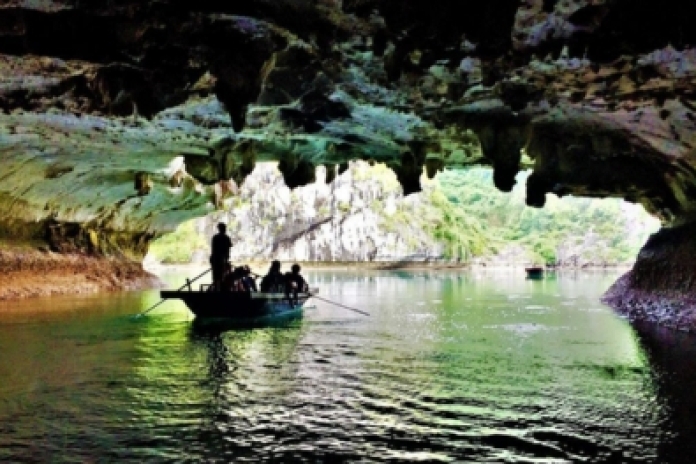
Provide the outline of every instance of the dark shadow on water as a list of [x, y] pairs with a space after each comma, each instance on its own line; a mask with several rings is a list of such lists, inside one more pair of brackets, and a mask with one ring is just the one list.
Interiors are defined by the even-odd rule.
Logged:
[[276, 328], [280, 329], [296, 327], [301, 324], [303, 316], [301, 313], [296, 315], [280, 317], [269, 321], [260, 322], [250, 321], [243, 321], [231, 319], [219, 318], [195, 318], [191, 324], [191, 331], [193, 335], [203, 335], [220, 334], [225, 332], [246, 331], [255, 329]]
[[652, 378], [658, 401], [662, 402], [668, 413], [663, 424], [663, 438], [658, 449], [658, 462], [679, 464], [696, 462], [696, 335], [675, 331], [654, 325], [644, 324], [634, 324], [637, 337], [652, 368]]
[[212, 383], [227, 380], [226, 376], [250, 360], [249, 352], [255, 344], [257, 348], [262, 347], [262, 351], [255, 354], [257, 362], [276, 364], [283, 364], [294, 352], [302, 332], [302, 319], [301, 314], [299, 317], [263, 327], [241, 326], [232, 321], [210, 320], [200, 320], [196, 319], [191, 323], [188, 335], [191, 343], [196, 346], [205, 348], [207, 352], [208, 380]]
[[[237, 326], [229, 322], [215, 324], [210, 321], [193, 321], [188, 330], [188, 342], [197, 350], [201, 349], [205, 353], [204, 372], [196, 390], [203, 401], [200, 417], [204, 418], [188, 440], [200, 445], [196, 450], [188, 453], [193, 462], [234, 462], [245, 459], [249, 462], [268, 461], [267, 457], [259, 459], [260, 450], [247, 446], [258, 438], [259, 431], [257, 421], [265, 418], [263, 411], [284, 397], [282, 391], [288, 379], [296, 377], [297, 361], [297, 349], [303, 332], [301, 318], [278, 325], [253, 328]], [[278, 431], [278, 438], [284, 434]]]

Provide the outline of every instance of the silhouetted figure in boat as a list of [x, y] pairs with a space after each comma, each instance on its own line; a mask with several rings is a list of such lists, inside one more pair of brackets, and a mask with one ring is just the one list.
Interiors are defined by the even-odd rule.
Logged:
[[222, 279], [221, 286], [221, 290], [226, 291], [233, 291], [236, 286], [236, 278], [235, 271], [231, 263], [226, 263], [225, 267], [225, 271]]
[[239, 292], [246, 292], [247, 289], [244, 282], [246, 273], [244, 268], [245, 267], [241, 266], [234, 269], [234, 283], [232, 291]]
[[221, 287], [222, 291], [237, 292], [244, 292], [249, 291], [244, 281], [246, 272], [244, 266], [239, 266], [241, 267], [232, 268], [225, 275], [222, 282]]
[[220, 289], [222, 284], [222, 280], [225, 272], [225, 268], [229, 260], [232, 243], [230, 238], [226, 233], [226, 225], [220, 222], [217, 226], [219, 233], [213, 236], [211, 243], [211, 253], [210, 260], [213, 276], [213, 285], [216, 289]]
[[259, 292], [254, 278], [248, 265], [243, 266], [243, 271], [242, 284], [245, 291], [250, 292]]
[[298, 305], [298, 293], [303, 293], [308, 292], [308, 285], [300, 273], [301, 268], [298, 264], [294, 264], [291, 268], [291, 272], [286, 274], [285, 277], [286, 283], [285, 294], [292, 307]]
[[266, 276], [264, 276], [260, 284], [261, 292], [283, 292], [285, 283], [285, 278], [281, 271], [281, 263], [275, 259], [272, 263]]

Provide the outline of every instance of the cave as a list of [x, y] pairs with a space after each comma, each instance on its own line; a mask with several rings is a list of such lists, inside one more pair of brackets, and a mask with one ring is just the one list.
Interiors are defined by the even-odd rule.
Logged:
[[[1, 5], [0, 40], [0, 152], [0, 233], [5, 244], [27, 244], [25, 269], [46, 269], [46, 253], [128, 263], [136, 269], [151, 243], [183, 222], [218, 209], [253, 170], [257, 162], [277, 161], [286, 184], [292, 188], [313, 183], [317, 166], [328, 166], [331, 177], [354, 159], [383, 164], [393, 170], [405, 194], [419, 192], [423, 165], [431, 176], [439, 171], [490, 165], [497, 189], [510, 192], [521, 169], [533, 170], [526, 183], [528, 206], [543, 207], [548, 194], [622, 199], [640, 205], [662, 222], [662, 230], [647, 242], [634, 268], [609, 291], [605, 301], [629, 316], [684, 329], [691, 329], [693, 213], [696, 179], [694, 153], [696, 59], [688, 26], [696, 18], [694, 9], [676, 1], [662, 7], [650, 2], [529, 1], [520, 3], [506, 0], [463, 6], [458, 2], [410, 2], [406, 8], [396, 1], [251, 1], [228, 6], [209, 1], [191, 5], [169, 0], [148, 4], [125, 0], [102, 5], [54, 0], [40, 3], [14, 1]], [[8, 272], [17, 269], [15, 252], [7, 248], [1, 261]]]

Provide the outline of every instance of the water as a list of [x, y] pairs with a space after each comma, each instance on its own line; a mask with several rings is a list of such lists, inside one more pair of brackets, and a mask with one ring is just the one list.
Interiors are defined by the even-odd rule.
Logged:
[[[325, 272], [307, 273], [308, 280], [321, 288], [323, 297], [371, 312], [370, 318], [317, 300], [301, 320], [272, 328], [218, 331], [198, 328], [180, 302], [168, 302], [137, 321], [127, 317], [159, 301], [155, 291], [84, 297], [65, 297], [0, 304], [0, 462], [113, 462], [536, 462], [695, 462], [696, 344], [691, 337], [648, 328], [634, 329], [597, 301], [616, 275], [569, 274], [541, 281], [528, 281], [518, 273], [471, 274], [450, 272]], [[183, 275], [167, 276], [172, 284], [181, 283]]]

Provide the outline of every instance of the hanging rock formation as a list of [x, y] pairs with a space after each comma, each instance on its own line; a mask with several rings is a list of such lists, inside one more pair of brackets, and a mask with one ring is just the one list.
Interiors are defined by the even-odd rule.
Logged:
[[[431, 176], [441, 169], [483, 164], [493, 166], [496, 187], [509, 192], [521, 167], [534, 168], [526, 186], [529, 206], [542, 207], [547, 194], [621, 197], [639, 204], [663, 220], [665, 228], [693, 222], [695, 204], [696, 52], [689, 46], [696, 43], [696, 6], [679, 0], [493, 0], [477, 2], [411, 0], [254, 0], [231, 2], [159, 0], [150, 2], [127, 0], [98, 4], [69, 0], [8, 0], [0, 5], [0, 156], [0, 232], [10, 241], [40, 240], [52, 250], [137, 260], [143, 256], [149, 240], [173, 229], [180, 222], [220, 206], [231, 193], [223, 185], [231, 179], [240, 183], [258, 161], [277, 160], [289, 188], [313, 182], [316, 165], [340, 166], [353, 159], [383, 162], [394, 170], [406, 194], [417, 191], [423, 165]], [[635, 278], [622, 288], [650, 292], [650, 278]], [[678, 262], [671, 249], [664, 248], [660, 262]], [[677, 281], [683, 276], [677, 266], [666, 266]], [[690, 241], [689, 235], [666, 232], [667, 236]], [[660, 248], [671, 239], [651, 244]]]

